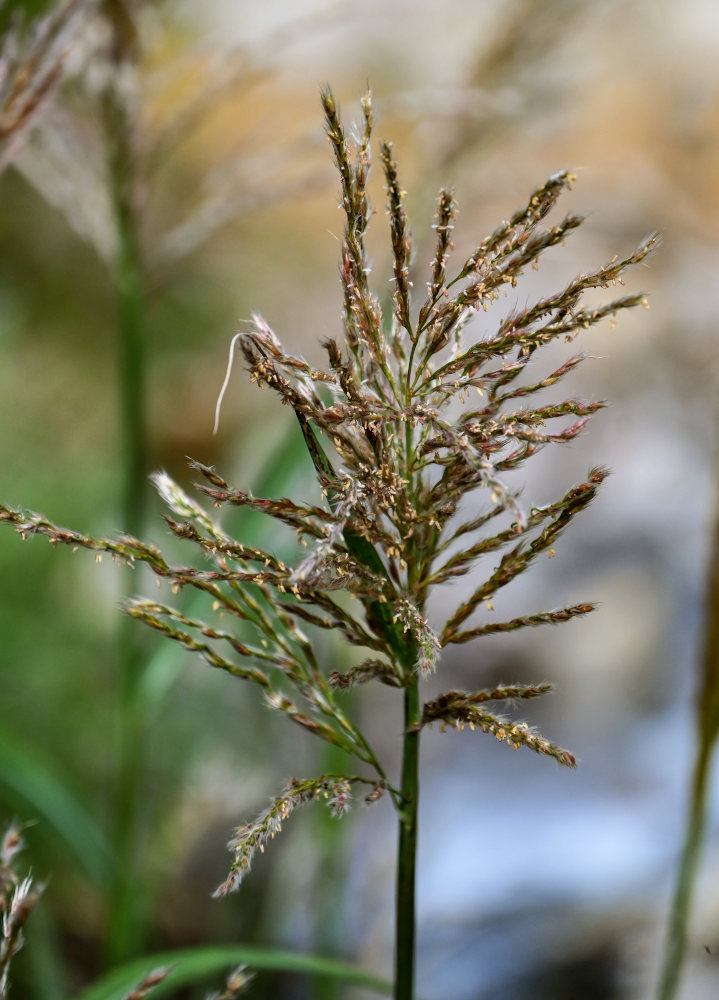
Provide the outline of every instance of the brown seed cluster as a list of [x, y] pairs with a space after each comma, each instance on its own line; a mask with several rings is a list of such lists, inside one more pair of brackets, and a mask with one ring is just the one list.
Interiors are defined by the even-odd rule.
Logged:
[[[573, 279], [566, 287], [529, 304], [521, 297], [486, 335], [478, 335], [470, 321], [515, 287], [524, 272], [583, 223], [576, 214], [550, 225], [546, 219], [574, 178], [566, 169], [549, 177], [452, 272], [450, 266], [457, 205], [450, 189], [441, 190], [436, 209], [434, 255], [428, 275], [414, 276], [413, 247], [398, 170], [389, 143], [379, 151], [387, 189], [393, 292], [384, 310], [369, 284], [365, 237], [371, 214], [366, 185], [371, 167], [372, 108], [369, 93], [362, 102], [362, 128], [352, 149], [330, 90], [322, 94], [327, 134], [340, 178], [344, 231], [341, 256], [344, 343], [326, 340], [327, 370], [319, 370], [289, 353], [261, 316], [235, 337], [255, 385], [269, 387], [293, 411], [324, 498], [319, 504], [260, 497], [230, 486], [213, 468], [193, 463], [203, 480], [199, 490], [217, 507], [232, 505], [260, 512], [297, 535], [301, 554], [293, 561], [233, 538], [208, 511], [161, 472], [154, 481], [170, 510], [168, 529], [201, 550], [201, 567], [171, 565], [156, 547], [132, 538], [94, 539], [0, 505], [0, 517], [25, 537], [35, 533], [129, 563], [144, 562], [177, 593], [189, 587], [209, 596], [213, 615], [202, 620], [164, 601], [137, 598], [127, 604], [128, 613], [218, 668], [262, 687], [268, 705], [362, 763], [372, 777], [332, 775], [292, 782], [253, 823], [239, 828], [231, 844], [234, 865], [219, 894], [235, 889], [259, 847], [260, 851], [298, 804], [325, 797], [334, 815], [345, 811], [352, 783], [368, 782], [370, 802], [386, 789], [401, 815], [405, 803], [368, 739], [342, 706], [345, 691], [370, 681], [413, 692], [420, 678], [439, 667], [441, 648], [494, 633], [569, 621], [593, 610], [589, 602], [530, 613], [505, 621], [482, 621], [483, 608], [542, 554], [552, 557], [561, 534], [594, 498], [608, 472], [598, 467], [552, 504], [525, 509], [505, 477], [546, 448], [575, 440], [602, 402], [545, 397], [584, 360], [576, 353], [549, 372], [542, 368], [542, 346], [574, 339], [581, 331], [646, 301], [641, 293], [614, 298], [600, 306], [584, 304], [585, 292], [615, 286], [657, 243], [652, 236], [630, 254]], [[472, 693], [451, 690], [420, 707], [408, 732], [430, 725], [474, 728], [572, 767], [575, 758], [524, 724], [487, 712], [486, 701], [526, 699], [544, 693], [548, 685], [514, 685]], [[497, 560], [442, 624], [428, 621], [426, 609], [430, 590], [469, 573], [488, 555]], [[318, 661], [317, 630], [336, 630], [359, 654], [357, 662], [341, 671]], [[416, 310], [412, 291], [426, 285], [426, 296]]]

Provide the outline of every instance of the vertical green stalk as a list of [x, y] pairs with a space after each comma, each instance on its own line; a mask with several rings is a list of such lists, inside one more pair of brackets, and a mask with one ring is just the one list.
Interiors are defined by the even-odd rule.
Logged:
[[[136, 196], [137, 182], [133, 135], [132, 106], [123, 85], [137, 58], [137, 41], [127, 8], [117, 0], [106, 0], [105, 13], [112, 31], [112, 78], [103, 96], [102, 109], [108, 160], [107, 165], [116, 241], [112, 275], [117, 305], [118, 367], [122, 461], [122, 526], [126, 532], [139, 537], [144, 526], [147, 437], [145, 403], [145, 298]], [[110, 963], [132, 955], [143, 936], [138, 873], [138, 820], [142, 765], [142, 708], [138, 697], [141, 663], [137, 634], [131, 621], [123, 619], [118, 638], [119, 701], [118, 706], [119, 739], [117, 784], [115, 797], [113, 841], [115, 866], [108, 904], [106, 958]], [[128, 571], [123, 590], [128, 597], [135, 585]]]
[[671, 911], [661, 979], [658, 994], [658, 1000], [673, 1000], [677, 995], [686, 951], [688, 926], [691, 910], [693, 891], [705, 833], [707, 805], [707, 790], [710, 767], [711, 747], [702, 742], [698, 747], [692, 784], [684, 843]]
[[[122, 508], [124, 529], [134, 535], [140, 534], [145, 518], [146, 450], [145, 375], [144, 340], [145, 332], [144, 311], [145, 307], [142, 276], [142, 262], [138, 241], [137, 220], [130, 198], [129, 184], [122, 183], [129, 163], [124, 155], [110, 160], [113, 173], [113, 198], [117, 230], [118, 248], [114, 277], [118, 314], [118, 365], [122, 430], [122, 455], [123, 471]], [[129, 149], [123, 149], [121, 153], [129, 153]]]
[[[706, 633], [704, 647], [702, 680], [697, 705], [697, 748], [688, 809], [684, 843], [670, 915], [661, 977], [657, 996], [659, 1000], [673, 1000], [677, 996], [686, 950], [693, 891], [706, 828], [707, 802], [713, 752], [719, 730], [719, 477], [715, 489], [715, 522], [705, 610]], [[715, 457], [715, 466], [719, 471], [719, 462]]]
[[[419, 752], [420, 718], [419, 677], [417, 669], [417, 643], [411, 639], [403, 648], [400, 658], [405, 679], [402, 771], [401, 776], [396, 887], [394, 1000], [413, 1000], [414, 990], [416, 934], [416, 863], [419, 786]], [[404, 470], [407, 481], [412, 484], [413, 501], [417, 503], [414, 473], [412, 467], [414, 452], [412, 429], [408, 421], [404, 429]], [[411, 541], [408, 555], [407, 582], [410, 592], [415, 589], [419, 555]], [[407, 404], [411, 402], [408, 371], [406, 390]]]
[[394, 1000], [413, 1000], [414, 991], [415, 941], [415, 899], [417, 831], [419, 784], [418, 774], [419, 754], [419, 704], [418, 675], [414, 672], [405, 690], [404, 713], [404, 736], [401, 787], [402, 802], [399, 817], [399, 827], [396, 896], [395, 972]]

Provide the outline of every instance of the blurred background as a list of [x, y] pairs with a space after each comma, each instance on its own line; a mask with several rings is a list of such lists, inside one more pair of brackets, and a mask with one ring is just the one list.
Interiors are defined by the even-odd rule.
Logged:
[[[331, 82], [347, 125], [360, 118], [359, 98], [371, 82], [378, 136], [394, 142], [416, 244], [416, 282], [431, 258], [434, 201], [440, 184], [452, 184], [461, 210], [455, 232], [457, 262], [553, 172], [569, 166], [579, 179], [559, 212], [583, 211], [587, 224], [521, 281], [516, 294], [523, 303], [632, 248], [653, 229], [664, 234], [661, 249], [628, 277], [627, 292], [647, 291], [652, 310], [634, 310], [565, 349], [592, 354], [565, 392], [612, 402], [573, 445], [546, 451], [529, 467], [526, 506], [557, 500], [596, 463], [614, 470], [595, 505], [571, 526], [550, 563], [545, 560], [495, 601], [496, 619], [596, 599], [596, 614], [558, 628], [495, 637], [448, 650], [429, 690], [549, 680], [555, 694], [529, 706], [526, 718], [580, 759], [576, 774], [474, 733], [428, 732], [424, 738], [419, 879], [419, 995], [428, 1000], [648, 997], [655, 983], [683, 826], [694, 739], [694, 702], [705, 623], [703, 607], [715, 504], [719, 189], [719, 7], [710, 0], [606, 0], [391, 2], [248, 3], [243, 0], [75, 5], [58, 36], [59, 76], [5, 158], [0, 190], [0, 499], [90, 534], [133, 530], [174, 551], [146, 476], [162, 466], [191, 490], [186, 455], [215, 466], [232, 485], [264, 495], [307, 495], [313, 476], [293, 416], [235, 370], [217, 437], [211, 427], [231, 336], [254, 311], [261, 313], [291, 352], [321, 364], [320, 338], [341, 335], [338, 189], [321, 120], [319, 86]], [[109, 962], [156, 949], [219, 942], [268, 944], [334, 955], [387, 977], [391, 975], [395, 820], [388, 802], [356, 808], [340, 825], [315, 809], [296, 816], [231, 899], [210, 900], [230, 861], [224, 846], [235, 824], [253, 817], [292, 775], [307, 776], [341, 766], [302, 732], [266, 710], [253, 690], [124, 625], [116, 606], [130, 585], [112, 566], [0, 531], [0, 817], [27, 821], [25, 862], [48, 886], [16, 965], [13, 995], [54, 1000], [80, 990]], [[683, 998], [714, 998], [719, 977], [719, 851], [710, 833], [700, 873]], [[355, 712], [397, 766], [400, 702], [384, 689], [357, 693]], [[341, 986], [263, 973], [250, 996], [327, 999], [350, 995]], [[389, 299], [389, 251], [381, 183], [377, 174], [371, 191], [377, 211], [369, 241], [377, 294]], [[271, 526], [235, 517], [231, 529], [271, 544]], [[465, 577], [438, 599], [432, 611], [452, 610], [472, 583]], [[329, 642], [321, 653], [330, 670], [341, 666], [342, 648]], [[17, 5], [5, 4], [2, 30], [12, 31]], [[50, 9], [38, 3], [23, 7], [28, 17]]]

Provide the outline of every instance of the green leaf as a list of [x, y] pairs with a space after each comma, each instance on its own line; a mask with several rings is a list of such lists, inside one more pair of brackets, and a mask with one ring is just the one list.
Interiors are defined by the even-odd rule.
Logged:
[[76, 856], [92, 880], [99, 885], [106, 884], [111, 866], [112, 855], [102, 831], [91, 815], [53, 769], [50, 763], [36, 749], [26, 746], [13, 734], [0, 731], [0, 784], [9, 790], [14, 800], [21, 801], [28, 813], [20, 819], [30, 821], [38, 820], [41, 824], [50, 826]]
[[333, 959], [256, 946], [226, 945], [201, 947], [156, 953], [126, 963], [112, 970], [81, 993], [78, 1000], [120, 1000], [149, 972], [159, 967], [172, 966], [171, 971], [164, 981], [153, 989], [153, 998], [167, 995], [181, 986], [197, 983], [213, 973], [224, 973], [233, 965], [244, 963], [254, 970], [290, 971], [315, 976], [332, 978], [388, 996], [392, 991], [392, 984], [343, 962]]

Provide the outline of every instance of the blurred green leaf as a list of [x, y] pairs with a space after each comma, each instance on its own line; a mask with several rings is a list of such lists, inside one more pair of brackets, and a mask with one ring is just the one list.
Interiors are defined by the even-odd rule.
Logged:
[[106, 884], [111, 865], [111, 853], [102, 831], [91, 815], [53, 769], [49, 761], [36, 750], [25, 745], [14, 734], [0, 730], [0, 784], [10, 791], [13, 798], [21, 800], [28, 811], [22, 820], [38, 821], [51, 827], [69, 847], [93, 881], [98, 885]]
[[157, 953], [133, 960], [116, 968], [85, 990], [77, 1000], [120, 1000], [150, 971], [159, 967], [172, 966], [172, 970], [164, 981], [153, 989], [153, 997], [163, 996], [181, 986], [196, 983], [210, 974], [227, 971], [233, 964], [244, 963], [254, 970], [266, 970], [296, 972], [314, 976], [329, 977], [385, 995], [391, 995], [392, 984], [343, 962], [333, 959], [256, 946], [226, 945], [178, 950]]

